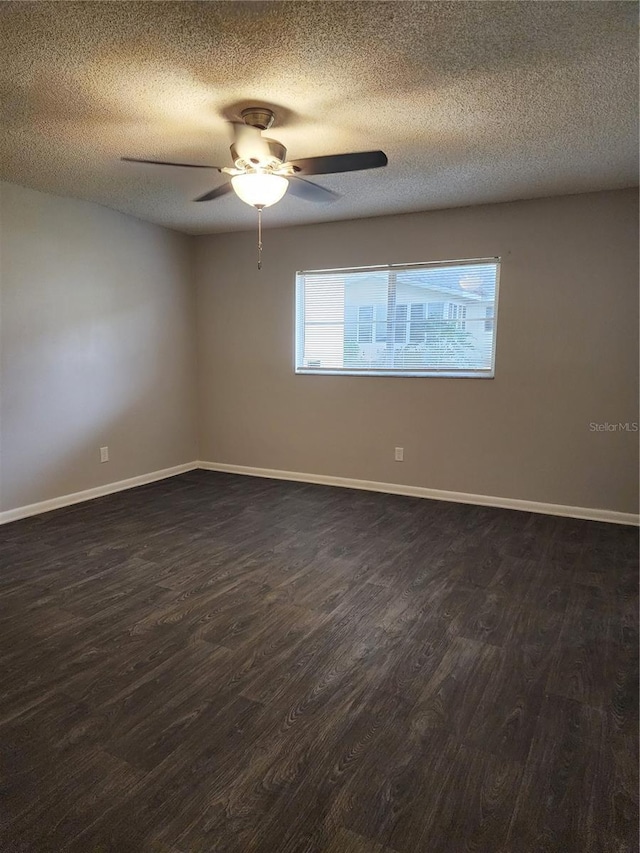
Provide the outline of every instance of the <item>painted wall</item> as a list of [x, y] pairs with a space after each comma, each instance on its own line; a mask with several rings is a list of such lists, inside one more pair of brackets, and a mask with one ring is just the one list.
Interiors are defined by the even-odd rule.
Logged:
[[[638, 433], [594, 429], [593, 424], [632, 423], [638, 421], [638, 191], [625, 190], [391, 217], [269, 230], [267, 209], [262, 272], [256, 270], [255, 233], [236, 233], [195, 238], [198, 324], [200, 458], [206, 461], [381, 481], [477, 494], [637, 513], [638, 487]], [[475, 379], [297, 376], [293, 372], [295, 270], [502, 256], [495, 380]], [[405, 462], [394, 462], [394, 446], [404, 446]]]
[[[6, 510], [195, 460], [196, 456], [194, 309], [189, 238], [89, 203], [57, 197], [3, 183], [0, 194], [1, 379], [0, 466], [1, 509]], [[110, 462], [100, 464], [99, 447], [109, 445]]]

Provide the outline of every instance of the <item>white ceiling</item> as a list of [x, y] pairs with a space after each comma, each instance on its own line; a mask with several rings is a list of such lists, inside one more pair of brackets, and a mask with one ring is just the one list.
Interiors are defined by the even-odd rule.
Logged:
[[312, 204], [289, 196], [265, 214], [265, 225], [324, 221], [628, 186], [638, 184], [637, 2], [484, 2], [96, 2], [4, 2], [0, 4], [1, 174], [6, 180], [63, 195], [86, 199], [192, 234], [255, 228], [255, 212], [232, 194], [202, 205], [190, 201], [224, 179], [215, 172], [120, 163], [120, 155], [230, 165], [227, 117], [253, 103], [275, 105], [277, 120], [269, 135], [285, 143], [291, 158], [382, 148], [390, 158], [387, 169], [313, 178], [344, 196], [333, 205]]

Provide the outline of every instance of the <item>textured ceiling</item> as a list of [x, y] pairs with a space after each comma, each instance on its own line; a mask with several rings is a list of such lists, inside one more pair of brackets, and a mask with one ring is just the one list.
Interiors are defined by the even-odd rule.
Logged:
[[388, 168], [314, 179], [344, 196], [332, 205], [312, 204], [289, 196], [265, 214], [265, 225], [341, 219], [627, 186], [637, 184], [637, 3], [629, 2], [484, 2], [141, 2], [0, 2], [0, 94], [2, 98], [1, 176], [10, 181], [55, 193], [86, 199], [186, 232], [203, 233], [255, 227], [255, 213], [232, 194], [203, 205], [189, 201], [224, 179], [215, 172], [120, 163], [120, 155], [230, 165], [226, 118], [238, 107], [255, 103], [275, 105], [278, 119], [268, 134], [286, 144], [291, 158], [381, 148], [389, 155]]

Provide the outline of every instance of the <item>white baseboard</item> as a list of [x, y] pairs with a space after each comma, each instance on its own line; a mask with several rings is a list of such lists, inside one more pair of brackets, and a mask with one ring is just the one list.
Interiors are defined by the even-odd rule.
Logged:
[[576, 507], [539, 502], [447, 491], [421, 487], [332, 476], [200, 461], [195, 461], [116, 482], [5, 511], [0, 513], [0, 524], [6, 523], [157, 481], [196, 469], [224, 472], [242, 475], [310, 483], [429, 499], [510, 509], [522, 511], [635, 526], [640, 525], [640, 517], [636, 514], [593, 508]]
[[200, 463], [191, 462], [141, 475], [116, 482], [47, 500], [5, 511], [0, 513], [0, 524], [6, 523], [71, 505], [87, 501], [113, 493], [133, 488], [167, 478], [198, 468]]
[[501, 508], [588, 520], [636, 526], [640, 523], [640, 517], [636, 514], [593, 508], [577, 507], [516, 499], [447, 491], [422, 487], [346, 478], [328, 475], [313, 474], [219, 463], [199, 461], [197, 467], [207, 470], [259, 477], [294, 481], [394, 494], [436, 500]]

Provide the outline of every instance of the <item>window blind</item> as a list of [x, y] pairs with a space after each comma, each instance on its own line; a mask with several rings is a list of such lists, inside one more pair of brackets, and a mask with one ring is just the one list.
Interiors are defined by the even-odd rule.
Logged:
[[296, 276], [296, 322], [295, 369], [297, 373], [409, 376], [445, 376], [492, 377], [494, 373], [499, 267], [499, 258], [333, 270], [300, 271]]

